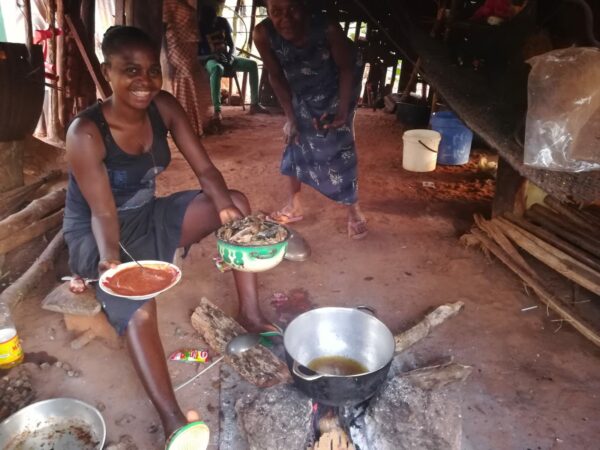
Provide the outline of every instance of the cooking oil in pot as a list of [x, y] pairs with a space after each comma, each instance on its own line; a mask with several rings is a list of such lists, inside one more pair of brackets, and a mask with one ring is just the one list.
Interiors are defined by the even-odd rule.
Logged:
[[344, 376], [348, 376], [361, 374], [369, 372], [369, 371], [364, 365], [357, 361], [350, 358], [339, 356], [325, 356], [323, 357], [315, 358], [306, 366], [315, 372], [322, 374]]

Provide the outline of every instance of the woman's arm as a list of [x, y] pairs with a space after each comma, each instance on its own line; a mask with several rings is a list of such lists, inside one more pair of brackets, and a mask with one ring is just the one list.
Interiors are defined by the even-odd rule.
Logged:
[[170, 132], [178, 148], [187, 160], [198, 179], [205, 194], [210, 198], [218, 212], [222, 223], [243, 217], [240, 211], [235, 207], [224, 179], [219, 170], [214, 166], [200, 140], [193, 130], [189, 120], [184, 110], [177, 100], [169, 93], [163, 91], [154, 99], [162, 118]]
[[333, 121], [324, 127], [328, 128], [337, 128], [346, 125], [347, 120], [352, 99], [352, 95], [354, 80], [354, 62], [352, 48], [352, 44], [342, 30], [338, 23], [331, 22], [326, 31], [327, 38], [331, 51], [333, 59], [338, 69], [339, 77], [339, 103], [336, 115]]
[[103, 141], [96, 126], [88, 120], [79, 118], [75, 120], [68, 130], [66, 141], [66, 157], [72, 173], [83, 195], [91, 210], [91, 226], [98, 247], [100, 258], [100, 267], [104, 266], [109, 262], [118, 262], [120, 258], [119, 245], [120, 234], [118, 216], [113, 194], [111, 190], [106, 168], [103, 161], [105, 157], [105, 149]]
[[282, 68], [275, 54], [271, 48], [266, 27], [263, 23], [259, 23], [255, 28], [253, 32], [253, 40], [263, 61], [264, 67], [268, 71], [269, 80], [274, 92], [278, 99], [280, 104], [283, 109], [288, 121], [295, 122], [295, 117], [292, 105], [292, 95], [290, 87], [285, 76]]

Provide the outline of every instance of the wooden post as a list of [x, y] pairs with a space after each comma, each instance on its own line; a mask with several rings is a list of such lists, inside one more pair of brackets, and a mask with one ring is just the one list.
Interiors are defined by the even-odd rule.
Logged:
[[354, 42], [357, 42], [359, 38], [361, 29], [362, 23], [361, 21], [357, 21], [356, 24], [356, 30], [354, 38]]
[[350, 23], [351, 22], [347, 21], [343, 23], [345, 24], [344, 25], [343, 30], [345, 35], [347, 36], [349, 31]]
[[[253, 47], [253, 32], [255, 27], [257, 7], [256, 0], [252, 0], [250, 25], [249, 32], [248, 48], [248, 52], [251, 52]], [[247, 72], [244, 72], [242, 84], [242, 104], [245, 102], [246, 96], [247, 83], [248, 79]]]
[[506, 213], [514, 213], [519, 216], [523, 214], [525, 210], [525, 198], [524, 196], [527, 180], [523, 177], [507, 162], [503, 158], [499, 158], [496, 185], [496, 190], [493, 201], [492, 208], [492, 213], [493, 217], [500, 216]]
[[393, 92], [393, 88], [396, 78], [396, 74], [398, 65], [398, 61], [396, 61], [392, 68], [393, 68], [391, 80], [391, 86]]
[[26, 44], [29, 52], [29, 56], [31, 59], [31, 48], [33, 44], [33, 30], [32, 23], [31, 4], [31, 0], [25, 0], [23, 3], [24, 14], [25, 16], [26, 38]]
[[[65, 82], [66, 66], [65, 39], [64, 32], [61, 35], [57, 37], [57, 45], [56, 70], [58, 79], [57, 82], [58, 89], [57, 96], [58, 117], [61, 128], [65, 129], [67, 125], [68, 115], [66, 110], [65, 93], [66, 84]], [[57, 13], [56, 11], [57, 26], [60, 30], [64, 30], [65, 26], [64, 15], [65, 15], [64, 0], [57, 0]]]
[[[135, 22], [135, 18], [134, 9], [135, 0], [125, 0], [125, 8], [124, 6], [125, 14], [125, 20], [124, 24], [128, 26], [136, 26]], [[139, 27], [142, 28], [143, 30], [143, 27]]]
[[[63, 138], [60, 124], [59, 115], [58, 92], [56, 89], [50, 89], [50, 116], [48, 122], [48, 133], [50, 138], [56, 140]], [[58, 61], [57, 54], [57, 38], [54, 34], [48, 41], [48, 55], [47, 57], [50, 63], [56, 70]], [[48, 0], [48, 16], [47, 20], [48, 24], [51, 29], [56, 27], [56, 19], [57, 5], [56, 0]]]
[[126, 0], [116, 0], [115, 7], [115, 25], [125, 25], [126, 22], [125, 17], [125, 4]]

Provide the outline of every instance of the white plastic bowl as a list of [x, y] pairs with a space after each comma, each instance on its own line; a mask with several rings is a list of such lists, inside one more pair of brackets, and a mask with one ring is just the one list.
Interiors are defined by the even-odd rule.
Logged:
[[108, 278], [112, 277], [119, 272], [126, 269], [137, 266], [136, 262], [129, 262], [121, 264], [115, 268], [105, 271], [99, 279], [99, 287], [105, 292], [111, 295], [131, 300], [138, 300], [138, 301], [151, 299], [168, 290], [178, 283], [182, 276], [181, 270], [173, 264], [162, 261], [150, 260], [142, 260], [138, 262], [143, 266], [154, 268], [168, 267], [176, 271], [177, 275], [174, 281], [168, 286], [161, 290], [145, 295], [133, 296], [129, 296], [116, 293], [107, 286], [105, 284]]

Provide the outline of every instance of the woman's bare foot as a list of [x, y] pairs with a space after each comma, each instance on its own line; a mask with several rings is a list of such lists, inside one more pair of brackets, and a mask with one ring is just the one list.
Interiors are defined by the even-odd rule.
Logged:
[[200, 416], [196, 410], [189, 410], [185, 416], [188, 424], [183, 423], [180, 427], [174, 430], [167, 439], [166, 450], [180, 450], [193, 448], [199, 450], [203, 450], [208, 447], [210, 436], [210, 431], [207, 425], [200, 421]]
[[201, 420], [200, 419], [200, 416], [198, 412], [194, 410], [190, 410], [185, 413], [188, 423], [190, 423]]
[[279, 210], [270, 214], [268, 218], [281, 224], [287, 224], [297, 222], [303, 219], [303, 214], [302, 209], [299, 205], [295, 206], [291, 204], [287, 204], [286, 206]]
[[348, 207], [348, 236], [353, 239], [357, 240], [366, 237], [368, 233], [367, 220], [366, 218], [360, 209], [358, 202]]
[[279, 332], [280, 330], [277, 326], [270, 322], [261, 315], [256, 315], [250, 316], [240, 313], [238, 321], [248, 332], [253, 333], [257, 333], [269, 331], [275, 331]]
[[84, 279], [76, 275], [73, 275], [72, 279], [70, 280], [69, 289], [72, 292], [78, 294], [82, 293], [86, 290], [87, 286], [87, 285]]

